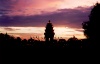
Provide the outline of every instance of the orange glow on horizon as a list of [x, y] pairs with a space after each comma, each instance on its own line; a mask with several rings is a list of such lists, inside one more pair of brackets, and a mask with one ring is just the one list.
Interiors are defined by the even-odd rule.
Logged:
[[[26, 39], [31, 37], [35, 37], [38, 36], [42, 38], [43, 36], [44, 38], [44, 35], [45, 27], [8, 27], [6, 28], [11, 28], [12, 30], [13, 31], [3, 29], [6, 27], [2, 27], [0, 28], [2, 33], [6, 33], [7, 31], [7, 33], [16, 37], [26, 38]], [[84, 33], [76, 30], [78, 29], [74, 29], [66, 27], [54, 27], [55, 37], [61, 37], [65, 39], [67, 39], [71, 37], [73, 37], [73, 35], [77, 37], [79, 39], [85, 38], [86, 37], [82, 34]]]

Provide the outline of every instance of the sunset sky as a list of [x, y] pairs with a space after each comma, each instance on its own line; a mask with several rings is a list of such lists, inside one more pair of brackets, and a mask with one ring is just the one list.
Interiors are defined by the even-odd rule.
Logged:
[[66, 39], [72, 37], [74, 35], [78, 38], [85, 38], [83, 34], [83, 32], [82, 25], [81, 25], [83, 21], [88, 21], [88, 17], [92, 8], [94, 7], [92, 6], [96, 4], [95, 3], [99, 2], [100, 4], [100, 0], [0, 0], [0, 33], [6, 33], [6, 32], [10, 34], [10, 35], [14, 35], [16, 37], [26, 38], [39, 36], [40, 38], [43, 37], [44, 37], [44, 32], [46, 24], [50, 19], [53, 24], [55, 33], [55, 37], [59, 37], [66, 38]]

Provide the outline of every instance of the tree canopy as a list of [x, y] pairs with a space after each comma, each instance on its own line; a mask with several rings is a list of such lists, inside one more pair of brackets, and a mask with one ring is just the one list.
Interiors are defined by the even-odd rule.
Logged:
[[84, 28], [84, 35], [88, 38], [86, 39], [90, 39], [92, 41], [98, 41], [100, 36], [99, 37], [100, 33], [100, 30], [99, 32], [100, 29], [99, 30], [100, 25], [99, 22], [100, 24], [100, 3], [96, 3], [92, 10], [91, 11], [89, 17], [89, 21], [85, 22], [82, 23], [83, 28], [82, 26], [83, 30]]

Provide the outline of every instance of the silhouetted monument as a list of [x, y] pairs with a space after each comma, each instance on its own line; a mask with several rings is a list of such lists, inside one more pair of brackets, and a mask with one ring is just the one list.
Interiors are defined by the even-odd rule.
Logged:
[[99, 44], [100, 40], [99, 41], [100, 37], [100, 30], [99, 32], [100, 28], [99, 29], [100, 25], [100, 4], [98, 3], [96, 3], [94, 7], [91, 11], [90, 15], [89, 16], [89, 21], [82, 23], [84, 31], [84, 33], [87, 38], [88, 39], [92, 42], [94, 42], [94, 44], [97, 44], [97, 41]]
[[51, 43], [53, 40], [55, 32], [54, 34], [54, 32], [52, 22], [51, 24], [50, 19], [48, 23], [47, 23], [44, 35], [45, 35], [45, 41], [48, 42], [50, 41]]

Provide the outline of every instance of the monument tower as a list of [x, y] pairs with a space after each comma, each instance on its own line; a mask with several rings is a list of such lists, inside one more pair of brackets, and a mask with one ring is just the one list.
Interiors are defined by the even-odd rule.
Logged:
[[55, 34], [54, 32], [52, 22], [51, 24], [50, 19], [46, 26], [45, 29], [46, 27], [45, 31], [44, 36], [45, 34], [45, 41], [48, 42], [50, 42], [48, 41], [52, 42]]

